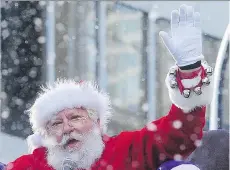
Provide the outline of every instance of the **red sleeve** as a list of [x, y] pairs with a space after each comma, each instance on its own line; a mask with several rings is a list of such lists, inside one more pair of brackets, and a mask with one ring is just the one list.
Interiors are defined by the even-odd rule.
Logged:
[[[187, 79], [179, 79], [175, 70], [178, 70], [178, 67], [172, 67], [167, 75], [165, 80], [171, 102], [173, 103], [170, 110], [167, 115], [158, 120], [154, 121], [142, 129], [131, 133], [131, 140], [132, 152], [130, 155], [132, 159], [143, 163], [146, 169], [156, 169], [162, 163], [170, 159], [180, 160], [186, 157], [193, 152], [200, 143], [203, 133], [203, 128], [205, 124], [205, 116], [206, 106], [211, 103], [212, 97], [213, 81], [213, 75], [206, 73], [209, 67], [207, 64], [202, 64], [202, 69], [196, 75], [194, 72], [194, 76]], [[201, 92], [197, 90], [200, 86]], [[128, 136], [127, 132], [126, 136]]]
[[24, 155], [20, 157], [14, 161], [10, 163], [7, 164], [7, 170], [41, 170], [39, 169], [45, 170], [49, 170], [53, 169], [51, 167], [47, 165], [45, 154], [46, 153], [46, 149], [42, 147], [34, 150], [32, 154], [26, 155]]
[[158, 167], [160, 164], [168, 159], [179, 159], [184, 158], [193, 152], [198, 144], [199, 144], [203, 134], [203, 128], [205, 124], [205, 107], [196, 108], [195, 110], [189, 113], [185, 113], [180, 109], [173, 104], [167, 116], [165, 116], [158, 120], [154, 121], [148, 125], [139, 132], [143, 141], [143, 153], [145, 157], [144, 160], [150, 167]]
[[33, 160], [31, 155], [25, 155], [20, 157], [14, 161], [7, 164], [6, 166], [6, 170], [22, 170], [29, 169], [33, 170], [32, 168], [32, 164]]

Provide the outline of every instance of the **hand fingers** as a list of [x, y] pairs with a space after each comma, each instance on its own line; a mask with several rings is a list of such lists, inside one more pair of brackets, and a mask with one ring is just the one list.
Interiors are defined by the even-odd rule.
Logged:
[[191, 26], [200, 27], [201, 22], [200, 18], [200, 14], [199, 12], [195, 12], [194, 14], [194, 8], [192, 6], [188, 6], [184, 4], [180, 6], [179, 13], [179, 26], [186, 26], [184, 25]]
[[201, 26], [200, 12], [199, 14], [199, 12], [195, 12], [194, 15], [194, 26], [198, 28], [202, 27]]
[[192, 6], [187, 6], [187, 22], [188, 26], [194, 26], [194, 10]]
[[179, 24], [179, 11], [177, 10], [173, 10], [171, 14], [171, 28], [172, 30], [176, 28], [178, 28]]
[[183, 5], [180, 6], [179, 13], [179, 18], [180, 22], [179, 20], [179, 25], [182, 26], [186, 25], [187, 18], [186, 14], [187, 16], [187, 6], [183, 4]]
[[173, 47], [172, 44], [173, 46], [171, 38], [168, 34], [169, 33], [163, 32], [165, 31], [160, 31], [159, 35], [162, 39], [163, 42], [170, 52], [174, 52], [172, 51]]

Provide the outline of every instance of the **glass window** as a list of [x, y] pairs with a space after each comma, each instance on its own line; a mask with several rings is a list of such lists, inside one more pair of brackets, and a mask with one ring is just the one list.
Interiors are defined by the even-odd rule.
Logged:
[[[68, 77], [78, 79], [91, 80], [95, 80], [95, 68], [96, 58], [95, 29], [95, 23], [96, 19], [94, 6], [94, 2], [81, 2], [83, 1], [75, 2], [71, 1], [67, 2], [63, 1], [58, 1], [56, 4], [55, 14], [56, 18], [56, 77]], [[69, 65], [68, 58], [69, 55], [73, 56], [73, 61]], [[70, 73], [67, 72], [71, 69]]]
[[[142, 49], [143, 33], [142, 26], [143, 12], [131, 10], [124, 7], [117, 6], [113, 3], [108, 3], [107, 10], [107, 58], [108, 84], [107, 89], [111, 97], [112, 103], [115, 109], [115, 119], [119, 113], [119, 109], [121, 113], [124, 116], [130, 113], [135, 117], [135, 113], [139, 113], [140, 115], [145, 116], [140, 107], [143, 99], [144, 99], [144, 90], [141, 85], [142, 75], [142, 62], [143, 54], [142, 56], [143, 47]], [[134, 128], [133, 125], [128, 125], [124, 128]], [[142, 124], [145, 122], [142, 118]], [[130, 120], [126, 122], [130, 122]]]

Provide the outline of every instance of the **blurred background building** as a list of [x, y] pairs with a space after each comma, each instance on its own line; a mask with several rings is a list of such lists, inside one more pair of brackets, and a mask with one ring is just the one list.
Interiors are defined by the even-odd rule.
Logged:
[[[214, 67], [223, 36], [229, 21], [229, 6], [227, 1], [214, 1], [210, 2], [200, 1], [127, 1], [120, 2], [80, 1], [17, 1], [13, 2], [3, 2], [1, 6], [1, 91], [1, 115], [0, 152], [0, 161], [7, 162], [14, 159], [23, 153], [28, 153], [25, 139], [31, 132], [26, 111], [31, 105], [36, 97], [39, 85], [49, 82], [61, 77], [66, 77], [78, 80], [89, 80], [98, 82], [100, 88], [108, 92], [111, 97], [114, 110], [113, 118], [109, 125], [108, 133], [113, 136], [123, 130], [129, 130], [143, 127], [148, 121], [159, 118], [167, 113], [171, 104], [164, 80], [169, 66], [173, 65], [174, 61], [158, 36], [159, 30], [170, 31], [170, 14], [173, 9], [177, 9], [183, 3], [194, 6], [196, 10], [201, 12], [203, 37], [203, 52], [208, 62]], [[219, 105], [219, 128], [229, 129], [229, 69], [228, 62], [229, 54], [227, 49], [225, 56], [225, 60], [222, 71]], [[210, 108], [207, 114], [206, 131], [209, 127], [210, 112]]]

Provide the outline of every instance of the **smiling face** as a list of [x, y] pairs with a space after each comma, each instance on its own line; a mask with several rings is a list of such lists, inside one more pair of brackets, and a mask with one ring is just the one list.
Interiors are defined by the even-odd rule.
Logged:
[[87, 110], [82, 108], [76, 108], [72, 109], [65, 109], [65, 110], [58, 113], [55, 119], [51, 120], [47, 125], [49, 134], [50, 134], [55, 137], [56, 141], [60, 144], [60, 143], [64, 145], [62, 146], [67, 149], [79, 148], [81, 146], [82, 142], [83, 135], [87, 133], [92, 129], [94, 125], [99, 127], [99, 122], [98, 120], [94, 120], [90, 118]]
[[91, 167], [89, 164], [93, 163], [94, 160], [100, 156], [103, 150], [104, 146], [102, 139], [102, 135], [100, 130], [99, 121], [94, 114], [89, 114], [90, 111], [83, 108], [75, 108], [73, 109], [66, 109], [58, 113], [56, 117], [52, 120], [48, 122], [47, 127], [47, 134], [48, 134], [44, 140], [44, 144], [48, 149], [48, 163], [57, 169], [61, 166], [65, 158], [70, 158], [81, 168]]

